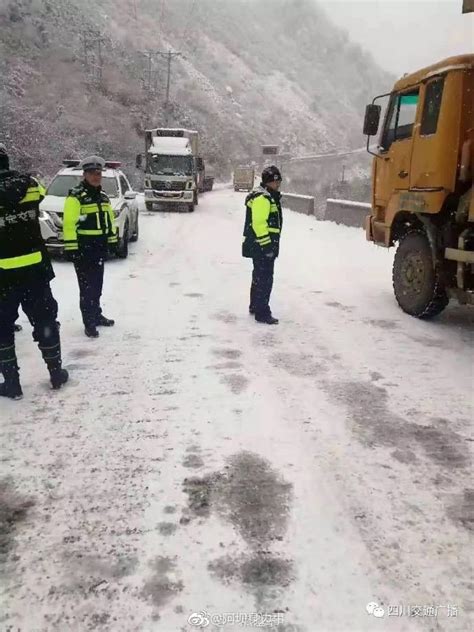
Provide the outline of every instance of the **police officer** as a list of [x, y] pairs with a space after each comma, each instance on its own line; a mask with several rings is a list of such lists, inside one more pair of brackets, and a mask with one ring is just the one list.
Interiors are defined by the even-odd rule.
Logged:
[[33, 327], [33, 338], [37, 342], [49, 372], [52, 389], [58, 389], [68, 381], [68, 372], [62, 368], [59, 325], [56, 321], [58, 306], [51, 292], [50, 282], [55, 276], [41, 236], [39, 220], [39, 204], [44, 195], [37, 181], [29, 175], [10, 170], [9, 160], [5, 146], [0, 144], [0, 372], [5, 380], [0, 386], [0, 396], [16, 399], [23, 397], [16, 355], [14, 333], [20, 305]]
[[275, 166], [269, 166], [263, 170], [260, 185], [246, 199], [246, 213], [242, 253], [244, 257], [253, 258], [253, 268], [249, 312], [254, 315], [257, 322], [274, 325], [279, 322], [271, 313], [269, 302], [273, 284], [274, 264], [279, 252], [279, 246], [282, 223], [281, 195], [279, 191], [282, 179], [279, 169]]
[[114, 321], [103, 316], [100, 301], [102, 292], [104, 272], [104, 264], [109, 250], [117, 244], [117, 233], [114, 214], [108, 197], [101, 188], [102, 174], [106, 162], [99, 156], [89, 156], [82, 161], [83, 181], [70, 191], [64, 205], [63, 230], [66, 254], [74, 263], [80, 289], [80, 305], [86, 336], [96, 339], [99, 335], [98, 326], [109, 327], [115, 325]]

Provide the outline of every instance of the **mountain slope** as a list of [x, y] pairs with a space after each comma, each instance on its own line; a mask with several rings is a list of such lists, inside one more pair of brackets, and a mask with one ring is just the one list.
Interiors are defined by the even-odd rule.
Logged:
[[293, 154], [322, 152], [341, 147], [353, 148], [361, 144], [360, 130], [364, 104], [373, 93], [390, 83], [391, 78], [376, 66], [370, 57], [347, 39], [346, 34], [331, 24], [313, 0], [104, 0], [100, 3], [83, 0], [0, 0], [1, 70], [4, 80], [0, 88], [0, 134], [13, 148], [13, 153], [22, 166], [50, 175], [64, 155], [78, 155], [95, 150], [130, 164], [142, 147], [141, 132], [148, 126], [163, 125], [166, 84], [166, 58], [160, 54], [147, 57], [146, 52], [172, 49], [183, 54], [172, 61], [169, 124], [195, 127], [202, 132], [204, 154], [220, 175], [227, 173], [234, 161], [258, 157], [261, 143], [277, 143]]

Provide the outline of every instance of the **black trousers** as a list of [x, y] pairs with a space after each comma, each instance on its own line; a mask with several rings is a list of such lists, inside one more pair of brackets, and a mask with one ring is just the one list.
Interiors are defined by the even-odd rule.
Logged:
[[50, 368], [54, 368], [61, 360], [59, 329], [59, 325], [57, 321], [58, 305], [52, 294], [49, 281], [36, 280], [31, 283], [25, 283], [7, 291], [0, 293], [0, 372], [6, 373], [10, 370], [18, 370], [15, 348], [14, 325], [18, 317], [18, 310], [21, 305], [33, 328], [33, 339], [37, 342], [44, 359]]
[[262, 256], [253, 258], [253, 267], [252, 280], [250, 294], [250, 308], [255, 314], [258, 317], [264, 318], [271, 314], [271, 310], [269, 304], [273, 284], [275, 259]]
[[104, 269], [104, 259], [90, 259], [80, 258], [74, 263], [79, 285], [80, 297], [80, 309], [82, 314], [83, 322], [86, 327], [96, 326], [102, 313], [100, 302], [103, 287]]

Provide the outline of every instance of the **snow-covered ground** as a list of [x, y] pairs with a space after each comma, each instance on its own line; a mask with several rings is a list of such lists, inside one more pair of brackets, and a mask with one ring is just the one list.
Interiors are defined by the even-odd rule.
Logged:
[[[363, 232], [287, 212], [272, 305], [281, 325], [273, 328], [255, 323], [247, 314], [250, 265], [240, 255], [244, 195], [220, 188], [202, 197], [195, 214], [141, 213], [141, 236], [127, 260], [107, 263], [103, 310], [118, 323], [95, 341], [84, 337], [79, 314], [77, 285], [71, 264], [57, 262], [53, 288], [60, 305], [64, 359], [72, 378], [65, 389], [53, 393], [26, 323], [17, 338], [25, 400], [1, 403], [2, 449], [0, 499], [2, 593], [0, 615], [3, 630], [70, 632], [88, 630], [177, 632], [202, 629], [206, 616], [191, 613], [238, 613], [243, 623], [208, 624], [208, 630], [262, 629], [249, 623], [251, 613], [268, 613], [267, 628], [285, 632], [350, 632], [380, 630], [468, 630], [472, 624], [472, 581], [469, 540], [472, 523], [471, 435], [473, 370], [472, 341], [473, 311], [453, 305], [435, 322], [421, 322], [404, 315], [394, 303], [389, 276], [393, 254], [366, 243]], [[383, 608], [367, 614], [367, 603], [376, 602]]]

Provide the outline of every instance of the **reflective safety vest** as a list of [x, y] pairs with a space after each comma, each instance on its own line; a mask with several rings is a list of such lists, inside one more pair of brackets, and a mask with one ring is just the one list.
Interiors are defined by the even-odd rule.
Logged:
[[46, 252], [39, 223], [39, 204], [45, 194], [35, 179], [28, 175], [24, 175], [14, 171], [2, 171], [0, 175], [0, 290], [14, 286], [38, 275], [50, 279], [54, 277], [49, 258]]
[[116, 244], [118, 239], [118, 232], [115, 223], [115, 217], [108, 196], [99, 188], [92, 187], [83, 180], [79, 185], [72, 189], [66, 199], [64, 207], [63, 226], [63, 234], [66, 251], [103, 252], [107, 250], [107, 244]]
[[279, 246], [282, 223], [281, 194], [275, 191], [270, 193], [266, 188], [260, 186], [246, 197], [246, 213], [242, 251], [242, 256], [251, 258], [267, 254], [271, 252], [276, 258], [279, 253]]

